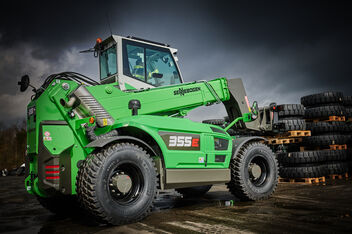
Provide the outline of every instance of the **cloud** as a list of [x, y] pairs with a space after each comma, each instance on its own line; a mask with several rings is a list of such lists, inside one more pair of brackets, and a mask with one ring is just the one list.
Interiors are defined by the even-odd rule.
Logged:
[[11, 123], [25, 117], [26, 111], [26, 107], [30, 100], [32, 93], [29, 88], [26, 92], [22, 93], [19, 90], [17, 83], [24, 74], [28, 74], [31, 80], [31, 84], [36, 87], [39, 87], [47, 76], [51, 74], [66, 71], [76, 71], [92, 77], [96, 77], [97, 73], [92, 65], [95, 61], [89, 57], [79, 54], [77, 47], [72, 47], [64, 51], [54, 61], [36, 56], [35, 57], [36, 51], [42, 51], [46, 49], [27, 43], [21, 43], [14, 47], [6, 48], [0, 47], [1, 54], [0, 55], [0, 80], [1, 84], [0, 89], [1, 91], [0, 98], [2, 105], [0, 111], [0, 122], [4, 122]]
[[[7, 101], [1, 108], [1, 114], [6, 113], [6, 109], [11, 108], [11, 116], [25, 116], [25, 99], [21, 98], [29, 94], [18, 93], [17, 80], [24, 74], [29, 74], [35, 86], [39, 86], [48, 74], [71, 70], [96, 78], [98, 73], [97, 60], [88, 54], [79, 54], [78, 50], [90, 48], [98, 35], [104, 39], [109, 33], [106, 15], [109, 15], [112, 31], [119, 35], [133, 35], [152, 40], [168, 43], [178, 49], [179, 64], [185, 81], [208, 80], [218, 77], [242, 78], [250, 101], [257, 100], [260, 106], [267, 105], [271, 102], [284, 103], [298, 103], [301, 96], [327, 90], [340, 90], [347, 94], [352, 95], [352, 71], [349, 63], [352, 52], [351, 37], [351, 8], [343, 2], [335, 3], [293, 3], [246, 2], [202, 1], [202, 4], [194, 1], [177, 1], [171, 7], [162, 1], [154, 1], [143, 4], [132, 1], [109, 1], [101, 5], [96, 1], [74, 2], [67, 4], [54, 4], [40, 1], [18, 4], [8, 2], [11, 6], [1, 8], [0, 21], [5, 23], [0, 25], [0, 98]], [[210, 107], [199, 108], [191, 112], [190, 117], [200, 120], [226, 115], [221, 104]]]

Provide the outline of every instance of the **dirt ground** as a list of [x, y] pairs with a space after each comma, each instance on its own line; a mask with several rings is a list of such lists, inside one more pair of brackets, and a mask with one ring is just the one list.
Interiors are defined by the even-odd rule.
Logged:
[[176, 193], [172, 191], [160, 194], [155, 211], [148, 217], [140, 222], [123, 226], [96, 226], [81, 216], [69, 215], [73, 212], [68, 211], [68, 217], [60, 217], [51, 213], [40, 206], [34, 197], [25, 192], [22, 177], [10, 176], [12, 177], [0, 177], [0, 233], [130, 233], [264, 233], [329, 233], [352, 232], [352, 180], [343, 180], [329, 181], [324, 185], [279, 184], [277, 191], [271, 199], [257, 202], [241, 202], [235, 201], [233, 206], [225, 206], [225, 202], [235, 198], [226, 190], [224, 185], [214, 186], [202, 199], [183, 199]]

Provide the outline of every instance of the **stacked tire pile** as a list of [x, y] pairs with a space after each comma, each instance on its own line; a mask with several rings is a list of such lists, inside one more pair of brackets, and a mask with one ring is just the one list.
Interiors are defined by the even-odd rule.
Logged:
[[282, 104], [284, 105], [279, 105], [277, 106], [278, 114], [279, 117], [278, 121], [280, 125], [280, 131], [285, 131], [283, 132], [298, 130], [306, 130], [306, 124], [304, 118], [304, 106], [300, 104]]
[[347, 135], [348, 139], [347, 145], [347, 149], [349, 160], [349, 172], [352, 172], [352, 96], [344, 96], [343, 98], [343, 102], [345, 109], [346, 114], [345, 115], [346, 119], [346, 123], [345, 134]]
[[344, 98], [342, 92], [325, 92], [301, 97], [301, 102], [305, 109], [306, 129], [311, 131], [312, 136], [303, 138], [300, 152], [279, 153], [278, 158], [282, 165], [281, 170], [281, 177], [288, 178], [312, 178], [325, 176], [333, 174], [342, 174], [348, 171], [349, 161], [348, 151], [345, 149], [330, 150], [330, 145], [344, 145], [348, 143], [350, 137], [346, 133], [348, 128], [346, 122], [342, 121], [326, 121], [331, 116], [346, 116], [347, 112], [346, 106], [348, 102], [343, 101], [351, 98]]
[[[284, 148], [278, 149], [277, 154], [278, 159], [280, 166], [280, 176], [283, 178], [299, 178], [318, 177], [321, 173], [319, 165], [317, 167], [313, 164], [317, 162], [316, 156], [308, 152], [300, 152], [300, 145], [296, 144], [289, 144]], [[278, 108], [279, 122], [281, 126], [279, 130], [285, 132], [289, 131], [302, 130], [306, 130], [306, 123], [304, 118], [305, 114], [305, 110], [303, 105], [299, 104], [285, 104], [283, 105], [278, 105], [277, 108]]]

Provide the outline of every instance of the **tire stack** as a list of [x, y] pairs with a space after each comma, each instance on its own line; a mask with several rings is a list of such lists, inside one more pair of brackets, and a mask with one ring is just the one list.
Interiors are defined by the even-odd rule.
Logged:
[[345, 108], [346, 114], [345, 113], [346, 120], [346, 124], [345, 133], [348, 138], [347, 147], [348, 156], [349, 160], [349, 172], [352, 172], [352, 96], [344, 96], [343, 99], [343, 103]]
[[301, 98], [301, 102], [305, 107], [305, 116], [307, 124], [307, 129], [311, 131], [311, 136], [304, 139], [303, 145], [309, 150], [304, 152], [315, 156], [316, 158], [315, 162], [319, 164], [320, 171], [319, 176], [324, 176], [336, 174], [342, 174], [348, 171], [348, 155], [346, 149], [341, 149], [331, 150], [330, 145], [344, 145], [348, 143], [348, 138], [345, 134], [346, 130], [346, 123], [343, 121], [326, 121], [331, 116], [341, 117], [346, 115], [346, 109], [344, 105], [344, 98], [342, 92], [326, 92], [305, 96]]
[[326, 121], [331, 116], [350, 116], [352, 108], [352, 98], [343, 96], [342, 92], [326, 92], [305, 96], [301, 98], [301, 104], [305, 107], [304, 116], [306, 123], [306, 129], [311, 131], [311, 136], [304, 137], [302, 144], [298, 146], [290, 145], [277, 153], [280, 166], [280, 176], [284, 178], [313, 178], [336, 174], [342, 174], [348, 171], [349, 161], [349, 153], [347, 149], [331, 150], [330, 145], [344, 145], [351, 141], [351, 135], [346, 135], [352, 133], [352, 125], [342, 121]]
[[[312, 155], [307, 152], [299, 152], [299, 145], [295, 144], [289, 144], [283, 149], [279, 149], [277, 152], [277, 157], [279, 162], [280, 168], [280, 176], [283, 178], [306, 178], [317, 177], [321, 175], [320, 167], [315, 167], [314, 164], [318, 159], [316, 155]], [[304, 119], [305, 111], [304, 106], [300, 104], [285, 104], [277, 106], [279, 118], [280, 127], [280, 131], [283, 132], [299, 130], [306, 130], [306, 123]]]
[[306, 130], [306, 124], [304, 118], [303, 120], [304, 114], [304, 106], [300, 104], [283, 104], [277, 106], [278, 114], [279, 117], [278, 121], [280, 125], [280, 131], [284, 132], [298, 130]]

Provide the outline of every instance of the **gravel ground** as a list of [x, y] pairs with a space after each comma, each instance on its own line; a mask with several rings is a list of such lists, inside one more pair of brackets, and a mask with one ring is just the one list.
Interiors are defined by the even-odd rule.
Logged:
[[277, 191], [271, 199], [257, 202], [239, 202], [235, 200], [234, 206], [226, 207], [224, 202], [235, 198], [226, 190], [225, 185], [215, 185], [203, 198], [193, 199], [183, 199], [173, 191], [168, 191], [161, 194], [157, 202], [155, 211], [148, 217], [140, 222], [122, 226], [98, 226], [90, 222], [82, 216], [72, 215], [73, 211], [68, 211], [68, 217], [60, 217], [51, 213], [40, 206], [35, 197], [25, 193], [23, 177], [0, 177], [0, 233], [130, 233], [270, 233], [307, 233], [324, 232], [329, 233], [352, 232], [352, 180], [343, 180], [329, 181], [324, 185], [317, 185], [279, 184]]

